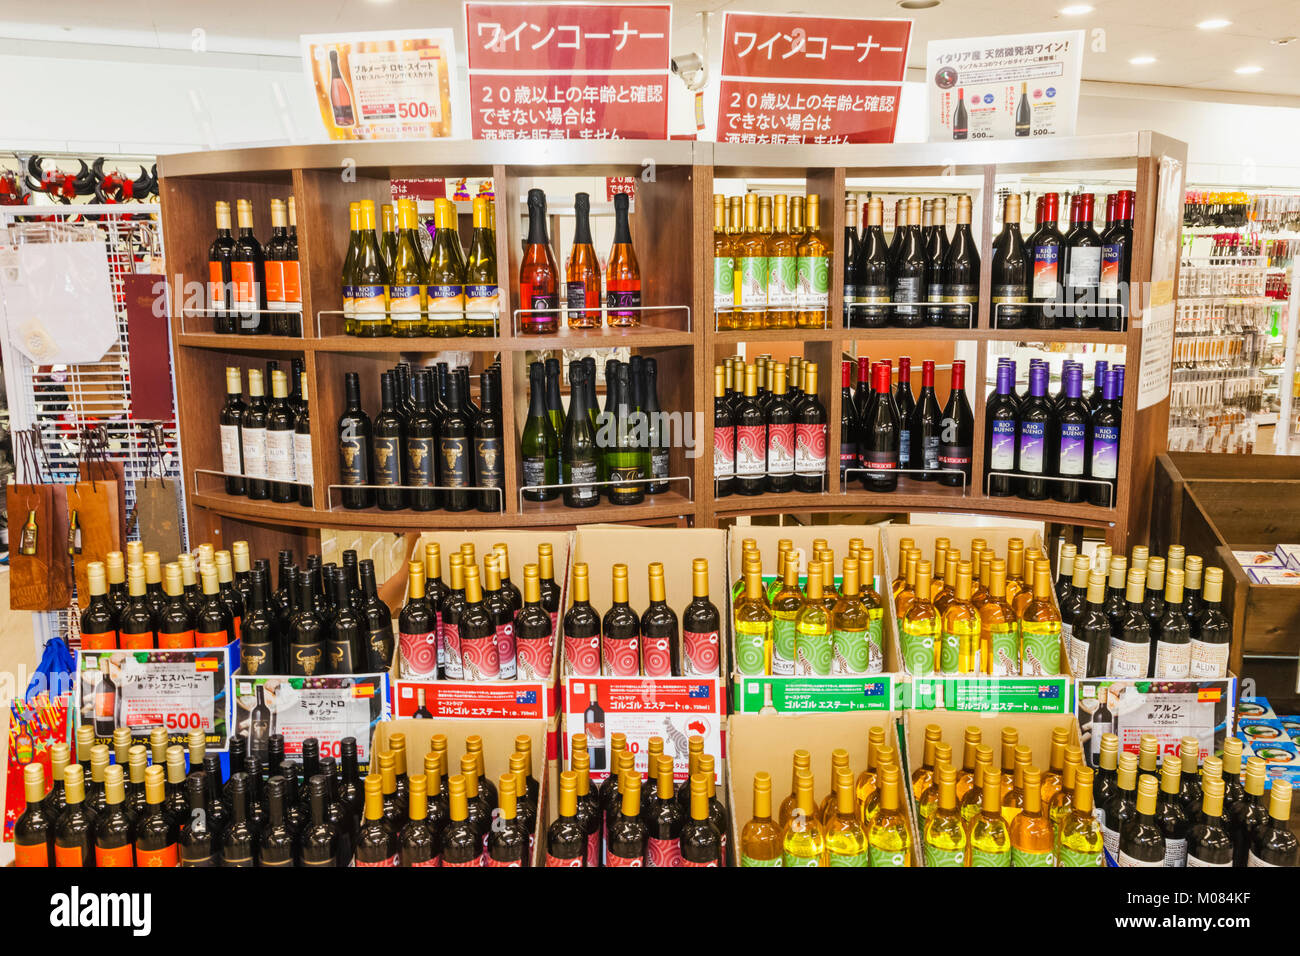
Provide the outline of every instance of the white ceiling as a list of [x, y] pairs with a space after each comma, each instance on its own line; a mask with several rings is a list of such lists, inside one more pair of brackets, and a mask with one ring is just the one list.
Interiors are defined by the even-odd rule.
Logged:
[[[1090, 44], [1083, 63], [1086, 80], [1300, 97], [1300, 38], [1285, 46], [1270, 41], [1300, 36], [1300, 0], [1089, 0], [1095, 11], [1081, 16], [1063, 16], [1058, 9], [1084, 0], [946, 0], [931, 10], [906, 11], [891, 0], [815, 3], [793, 0], [801, 8], [792, 11], [790, 0], [678, 0], [674, 4], [675, 51], [701, 50], [699, 12], [729, 9], [853, 16], [912, 17], [916, 22], [909, 66], [923, 67], [927, 39], [1071, 29], [1089, 30]], [[298, 34], [350, 30], [377, 30], [419, 26], [452, 26], [463, 35], [461, 0], [224, 0], [220, 3], [175, 0], [58, 0], [41, 4], [7, 4], [0, 16], [0, 37], [188, 49], [195, 29], [204, 30], [209, 51], [296, 55]], [[1196, 23], [1211, 18], [1230, 19], [1232, 25], [1213, 31], [1198, 30]], [[1137, 56], [1154, 56], [1157, 62], [1137, 67], [1128, 61]], [[1233, 72], [1241, 66], [1260, 66], [1263, 71], [1249, 76]], [[722, 18], [713, 17], [715, 50]]]

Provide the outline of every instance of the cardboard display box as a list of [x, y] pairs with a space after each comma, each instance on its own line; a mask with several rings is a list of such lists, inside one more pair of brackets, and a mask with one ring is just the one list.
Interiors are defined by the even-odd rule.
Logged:
[[[773, 815], [790, 791], [792, 756], [796, 749], [809, 750], [814, 781], [814, 796], [818, 808], [831, 789], [829, 776], [832, 750], [842, 748], [848, 751], [854, 778], [866, 768], [868, 735], [871, 727], [884, 726], [887, 739], [897, 749], [898, 712], [887, 711], [855, 711], [846, 713], [762, 714], [736, 713], [729, 720], [728, 798], [731, 830], [729, 842], [738, 859], [741, 831], [753, 814], [753, 780], [755, 772], [766, 771], [772, 776]], [[912, 832], [912, 866], [920, 866], [920, 854], [914, 817], [908, 812], [908, 822]], [[906, 757], [900, 754], [900, 767], [907, 768]], [[903, 776], [911, 778], [908, 770]]]
[[[392, 708], [394, 717], [412, 717], [421, 705], [434, 717], [483, 718], [554, 719], [560, 709], [556, 696], [561, 642], [557, 633], [551, 659], [551, 677], [540, 680], [507, 679], [488, 681], [441, 680], [403, 674], [400, 628], [395, 614], [394, 635], [398, 645], [391, 674], [393, 682]], [[537, 545], [549, 542], [553, 551], [555, 581], [561, 588], [561, 610], [566, 599], [571, 536], [567, 531], [453, 531], [424, 532], [415, 543], [409, 560], [423, 559], [425, 543], [434, 541], [441, 546], [443, 582], [449, 583], [449, 557], [467, 542], [474, 545], [482, 582], [482, 560], [497, 542], [508, 545], [510, 581], [522, 591], [524, 565], [537, 562]], [[401, 564], [384, 589], [406, 594], [406, 565]]]
[[728, 591], [733, 600], [742, 574], [741, 555], [743, 540], [753, 538], [759, 549], [765, 582], [776, 578], [778, 543], [788, 538], [799, 555], [801, 583], [806, 579], [807, 559], [815, 539], [824, 539], [835, 555], [837, 579], [841, 572], [851, 538], [860, 538], [875, 553], [874, 586], [886, 604], [882, 624], [883, 671], [874, 674], [849, 676], [778, 676], [763, 674], [742, 674], [736, 669], [734, 620], [728, 607], [727, 620], [733, 690], [733, 710], [737, 713], [756, 713], [766, 707], [793, 713], [850, 711], [855, 710], [886, 711], [895, 707], [902, 665], [898, 652], [896, 625], [887, 596], [890, 578], [886, 577], [883, 526], [842, 525], [834, 526], [758, 526], [734, 527], [728, 531]]
[[[1017, 713], [1070, 713], [1072, 709], [1072, 681], [1066, 648], [1062, 639], [1060, 650], [1061, 670], [1057, 676], [927, 675], [906, 675], [904, 707], [919, 710], [995, 711]], [[891, 525], [882, 529], [881, 536], [885, 554], [886, 581], [891, 582], [903, 571], [899, 566], [899, 549], [902, 538], [911, 538], [926, 560], [933, 561], [936, 538], [946, 537], [969, 559], [972, 540], [983, 538], [999, 557], [1005, 557], [1010, 538], [1020, 537], [1027, 548], [1044, 548], [1041, 536], [1018, 528], [906, 525]], [[888, 610], [897, 632], [897, 612], [891, 586], [886, 586]]]
[[447, 770], [451, 776], [459, 772], [458, 760], [465, 751], [464, 743], [467, 736], [476, 734], [482, 737], [486, 776], [495, 784], [509, 769], [509, 756], [515, 750], [514, 737], [527, 733], [531, 739], [533, 773], [540, 785], [537, 828], [532, 853], [531, 866], [543, 866], [546, 853], [546, 830], [556, 813], [555, 803], [556, 767], [549, 744], [552, 739], [545, 720], [493, 719], [456, 720], [434, 719], [395, 719], [377, 724], [371, 743], [374, 754], [387, 749], [390, 734], [405, 733], [409, 774], [423, 773], [424, 756], [429, 752], [432, 734], [447, 734], [449, 759], [455, 765]]

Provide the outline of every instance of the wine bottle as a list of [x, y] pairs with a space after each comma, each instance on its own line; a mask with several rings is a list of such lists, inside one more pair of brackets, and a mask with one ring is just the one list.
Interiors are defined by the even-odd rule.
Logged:
[[852, 306], [857, 300], [857, 275], [858, 261], [861, 255], [862, 239], [859, 229], [859, 214], [863, 224], [867, 220], [867, 202], [863, 202], [860, 209], [858, 200], [851, 194], [845, 198], [845, 226], [843, 240], [842, 282], [843, 286], [842, 328], [856, 328], [857, 311]]
[[1100, 570], [1092, 570], [1088, 575], [1086, 603], [1079, 616], [1075, 619], [1068, 639], [1071, 671], [1076, 677], [1106, 677], [1112, 635], [1109, 617], [1104, 610], [1105, 578]]
[[1165, 855], [1164, 866], [1169, 867], [1186, 867], [1187, 839], [1190, 823], [1185, 813], [1180, 795], [1181, 773], [1181, 762], [1178, 756], [1169, 753], [1164, 759], [1160, 778], [1155, 819], [1163, 834], [1165, 843]]
[[1054, 328], [1061, 313], [1064, 238], [1057, 227], [1059, 216], [1059, 194], [1049, 193], [1040, 197], [1035, 230], [1028, 243], [1032, 258], [1031, 299], [1038, 308], [1031, 312], [1033, 326], [1040, 329]]
[[969, 133], [969, 121], [967, 108], [965, 104], [963, 88], [958, 88], [957, 97], [957, 103], [953, 113], [952, 126], [954, 140], [966, 140]]
[[734, 328], [735, 318], [734, 312], [735, 296], [735, 260], [733, 254], [727, 199], [724, 195], [715, 193], [712, 198], [714, 223], [713, 236], [713, 303], [715, 330], [728, 330]]
[[354, 334], [361, 337], [380, 337], [390, 334], [388, 311], [389, 275], [375, 232], [375, 203], [370, 200], [362, 200], [359, 207], [359, 230], [356, 241], [356, 250], [352, 260], [351, 283], [353, 298]]
[[879, 772], [879, 800], [877, 809], [869, 831], [869, 854], [871, 867], [906, 867], [910, 865], [911, 838], [903, 803], [904, 799], [898, 766], [892, 761], [883, 765]]
[[680, 648], [678, 619], [676, 613], [667, 605], [663, 563], [651, 562], [648, 566], [649, 588], [649, 603], [640, 620], [641, 646], [641, 672], [648, 677], [682, 676], [682, 668], [679, 657]]
[[[1119, 842], [1118, 866], [1123, 867], [1162, 867], [1166, 865], [1166, 848], [1164, 835], [1155, 818], [1158, 786], [1155, 777], [1144, 774], [1138, 783], [1133, 817], [1124, 823]], [[1124, 772], [1121, 766], [1121, 781]]]
[[525, 334], [554, 334], [559, 328], [558, 274], [547, 233], [546, 197], [542, 189], [534, 188], [529, 190], [527, 199], [529, 220], [529, 227], [519, 273], [520, 330]]
[[231, 210], [228, 202], [218, 201], [214, 204], [217, 232], [208, 252], [207, 307], [214, 320], [214, 331], [219, 334], [233, 334], [237, 331], [236, 317], [232, 311], [233, 289], [232, 265], [235, 253], [235, 241], [231, 233]]
[[988, 495], [996, 497], [1006, 497], [1014, 494], [1016, 479], [997, 473], [1018, 471], [1017, 454], [1018, 409], [1014, 396], [1014, 369], [1008, 365], [1000, 365], [997, 370], [995, 391], [986, 403], [985, 444], [985, 455]]
[[864, 469], [863, 483], [868, 491], [891, 492], [897, 490], [901, 437], [901, 416], [891, 394], [889, 366], [879, 362], [872, 370], [872, 382], [874, 397], [868, 407], [867, 417], [862, 420], [858, 437], [860, 466]]
[[1233, 840], [1224, 817], [1224, 784], [1222, 778], [1206, 778], [1203, 788], [1200, 814], [1188, 832], [1186, 867], [1229, 867], [1233, 865]]
[[795, 328], [797, 323], [797, 310], [798, 241], [789, 228], [788, 196], [778, 195], [772, 198], [772, 229], [766, 240], [767, 274], [767, 310], [764, 328]]
[[344, 486], [341, 496], [344, 508], [354, 510], [373, 507], [375, 503], [375, 490], [368, 486], [372, 484], [371, 457], [372, 433], [371, 420], [361, 408], [359, 376], [354, 372], [346, 372], [345, 377], [345, 409], [338, 422], [341, 481]]
[[828, 435], [828, 417], [819, 392], [818, 367], [816, 363], [805, 363], [801, 365], [802, 382], [799, 389], [804, 398], [795, 408], [795, 467], [794, 490], [803, 493], [820, 493], [825, 489], [827, 461]]
[[1100, 325], [1106, 331], [1124, 331], [1127, 325], [1130, 296], [1130, 276], [1133, 240], [1132, 219], [1136, 193], [1131, 190], [1122, 190], [1108, 198], [1107, 227], [1100, 237], [1102, 254], [1098, 294]]
[[237, 199], [236, 212], [238, 232], [230, 262], [231, 287], [232, 291], [231, 309], [235, 315], [239, 334], [267, 334], [271, 331], [267, 301], [267, 283], [264, 250], [254, 235], [252, 203], [246, 199]]
[[1047, 394], [1048, 369], [1044, 366], [1035, 366], [1030, 369], [1029, 377], [1030, 381], [1029, 395], [1020, 408], [1017, 445], [1018, 469], [1023, 475], [1018, 482], [1018, 496], [1027, 500], [1042, 500], [1048, 497], [1050, 483], [1044, 478], [1052, 473], [1049, 467], [1049, 435], [1057, 432], [1055, 411]]
[[108, 598], [105, 566], [103, 562], [93, 561], [87, 564], [87, 584], [90, 597], [86, 608], [80, 615], [80, 625], [82, 648], [86, 650], [112, 650], [118, 647], [118, 614]]
[[892, 263], [892, 300], [896, 307], [893, 313], [893, 326], [901, 328], [916, 328], [922, 326], [924, 309], [918, 304], [927, 300], [927, 267], [926, 252], [920, 237], [921, 202], [919, 198], [907, 199], [905, 219], [896, 229], [896, 235], [901, 228], [902, 235], [897, 254]]
[[757, 380], [755, 367], [747, 364], [744, 371], [744, 386], [743, 397], [735, 415], [735, 487], [739, 494], [748, 496], [761, 494], [765, 486], [766, 464], [766, 418], [757, 399]]
[[[464, 280], [465, 334], [480, 337], [491, 337], [497, 335], [500, 304], [495, 236], [492, 227], [492, 201], [484, 196], [477, 196], [472, 203], [472, 232], [470, 246], [464, 262]], [[431, 321], [431, 334], [438, 333]], [[455, 221], [452, 217], [453, 238]]]
[[[797, 326], [801, 328], [828, 328], [828, 314], [831, 256], [829, 248], [820, 236], [820, 195], [810, 192], [806, 197], [790, 197], [790, 233], [797, 241], [797, 264], [795, 294], [795, 313]], [[847, 249], [846, 257], [853, 252]]]
[[641, 307], [642, 303], [641, 274], [632, 243], [628, 219], [629, 209], [629, 196], [625, 193], [618, 193], [614, 195], [615, 227], [613, 242], [606, 266], [605, 287], [605, 299], [607, 322], [610, 327], [635, 328], [641, 325]]
[[[880, 199], [872, 198], [864, 211], [866, 224], [854, 262], [852, 309], [847, 317], [846, 328], [882, 328], [891, 323], [890, 310], [883, 306], [892, 301], [893, 291], [889, 248], [883, 232], [883, 205]], [[846, 303], [851, 301], [846, 287]]]
[[1062, 241], [1063, 313], [1065, 325], [1072, 328], [1083, 328], [1095, 325], [1102, 264], [1102, 241], [1093, 228], [1094, 194], [1080, 193], [1072, 196], [1070, 218], [1071, 228]]
[[251, 368], [248, 373], [249, 385], [249, 402], [244, 409], [239, 429], [246, 491], [249, 498], [255, 500], [266, 500], [269, 496], [269, 486], [267, 482], [267, 437], [268, 407], [264, 397], [262, 371]]
[[18, 867], [52, 867], [56, 865], [54, 839], [56, 823], [45, 803], [44, 768], [41, 763], [33, 761], [23, 767], [23, 784], [26, 807], [14, 823], [13, 834], [15, 853], [14, 865]]
[[559, 451], [558, 442], [545, 406], [545, 365], [540, 362], [533, 362], [530, 367], [530, 404], [523, 432], [521, 448], [525, 487], [523, 497], [530, 501], [547, 501], [559, 497], [560, 491], [552, 486], [558, 483]]
[[1003, 209], [1003, 227], [993, 244], [992, 274], [993, 318], [995, 327], [1010, 329], [1025, 327], [1029, 317], [1029, 311], [1024, 305], [1030, 301], [1030, 258], [1020, 231], [1020, 216], [1021, 210], [1019, 194], [1012, 192], [1006, 196]]
[[795, 411], [787, 397], [786, 380], [786, 366], [776, 362], [772, 371], [773, 381], [770, 400], [765, 411], [766, 423], [766, 490], [773, 493], [787, 493], [794, 487], [795, 459]]
[[950, 394], [940, 424], [939, 437], [938, 464], [942, 470], [938, 476], [939, 484], [964, 488], [969, 484], [971, 475], [974, 428], [973, 414], [964, 390], [965, 363], [961, 359], [952, 362]]
[[474, 503], [471, 434], [472, 425], [464, 404], [466, 390], [457, 376], [449, 376], [447, 386], [448, 409], [440, 424], [438, 435], [438, 471], [441, 483], [446, 489], [442, 495], [443, 506], [447, 511], [458, 512], [470, 510]]
[[221, 409], [219, 420], [222, 461], [222, 469], [225, 474], [226, 494], [244, 496], [247, 492], [243, 452], [242, 427], [246, 407], [242, 400], [242, 388], [241, 373], [239, 367], [227, 366], [226, 371], [226, 400]]
[[547, 853], [545, 865], [549, 867], [581, 867], [586, 865], [587, 836], [577, 817], [577, 774], [571, 770], [560, 773], [560, 786], [558, 800], [558, 816], [549, 826], [547, 834]]
[[1033, 576], [1033, 597], [1027, 604], [1021, 616], [1022, 673], [1028, 676], [1053, 676], [1060, 673], [1061, 617], [1053, 599], [1050, 566], [1047, 561], [1038, 561]]
[[[120, 615], [118, 631], [118, 645], [124, 649], [152, 649], [156, 646], [157, 620], [146, 598], [143, 565], [132, 564], [127, 571], [129, 597], [127, 606]], [[96, 736], [110, 736], [111, 729], [105, 733], [96, 732]]]
[[1117, 376], [1108, 370], [1104, 376], [1103, 399], [1092, 412], [1088, 435], [1088, 477], [1097, 480], [1103, 480], [1108, 483], [1089, 485], [1088, 498], [1091, 503], [1103, 507], [1112, 507], [1116, 504], [1119, 448], [1122, 413], [1117, 390]]
[[[948, 328], [963, 329], [974, 328], [978, 322], [978, 302], [980, 262], [978, 246], [971, 232], [972, 203], [969, 196], [959, 196], [957, 202], [957, 220], [951, 244], [944, 253], [941, 269], [945, 324]], [[936, 234], [944, 235], [944, 223], [936, 222]]]
[[433, 242], [427, 262], [424, 258], [417, 231], [420, 225], [415, 201], [402, 199], [398, 207], [398, 231], [391, 267], [390, 310], [393, 336], [414, 337], [425, 335], [444, 338], [468, 334], [466, 322], [466, 267], [457, 230], [457, 215], [455, 205], [449, 198], [434, 199], [434, 221]]
[[935, 362], [926, 359], [922, 367], [922, 385], [913, 416], [908, 428], [911, 444], [909, 462], [911, 469], [922, 469], [915, 477], [923, 481], [933, 481], [939, 477], [939, 456], [943, 417], [935, 396], [934, 382]]
[[1153, 642], [1150, 672], [1153, 677], [1159, 679], [1187, 679], [1190, 673], [1192, 627], [1182, 606], [1184, 571], [1170, 568], [1165, 575], [1164, 608], [1158, 623], [1152, 630]]
[[640, 622], [637, 615], [628, 605], [628, 570], [626, 565], [621, 563], [613, 565], [612, 605], [603, 618], [601, 628], [601, 659], [602, 673], [608, 676], [637, 676], [640, 672]]

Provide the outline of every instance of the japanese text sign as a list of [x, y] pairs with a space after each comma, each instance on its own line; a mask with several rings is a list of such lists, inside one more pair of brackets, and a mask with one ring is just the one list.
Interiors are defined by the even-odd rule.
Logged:
[[374, 728], [378, 722], [389, 718], [387, 674], [380, 674], [318, 677], [258, 677], [237, 675], [232, 679], [234, 706], [234, 733], [248, 740], [250, 755], [266, 756], [262, 752], [271, 734], [279, 734], [284, 738], [285, 754], [292, 759], [301, 760], [303, 741], [311, 737], [318, 741], [320, 755], [340, 758], [342, 740], [351, 736], [357, 744], [358, 763], [364, 770], [370, 763], [369, 747]]
[[927, 81], [930, 140], [1007, 139], [1018, 137], [1066, 136], [1074, 134], [1077, 114], [1084, 36], [1083, 30], [1062, 32], [931, 41], [927, 45]]
[[716, 139], [720, 142], [755, 143], [833, 143], [890, 142], [894, 135], [913, 22], [903, 19], [864, 19], [775, 15], [725, 12], [723, 28], [723, 56]]
[[468, 2], [465, 7], [471, 116], [474, 138], [487, 139], [662, 139], [666, 137], [671, 25], [671, 4]]

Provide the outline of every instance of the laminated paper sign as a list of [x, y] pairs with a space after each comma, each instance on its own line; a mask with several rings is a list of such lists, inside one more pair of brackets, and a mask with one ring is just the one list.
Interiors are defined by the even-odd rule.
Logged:
[[455, 56], [451, 29], [412, 30], [301, 36], [304, 69], [314, 89], [324, 127], [331, 140], [415, 140], [453, 137], [454, 105], [457, 101]]
[[340, 757], [340, 746], [343, 738], [352, 737], [357, 742], [359, 764], [364, 768], [370, 761], [369, 747], [375, 724], [390, 717], [387, 702], [388, 677], [385, 673], [330, 677], [261, 677], [235, 676], [232, 681], [234, 692], [234, 733], [249, 740], [250, 753], [255, 753], [255, 740], [266, 741], [272, 733], [284, 735], [286, 757], [301, 760], [302, 741], [310, 737], [318, 739], [321, 756]]
[[1158, 739], [1161, 754], [1175, 754], [1184, 735], [1200, 739], [1202, 756], [1219, 753], [1225, 737], [1233, 726], [1236, 680], [1229, 678], [1200, 681], [1081, 679], [1076, 689], [1078, 718], [1087, 764], [1096, 766], [1102, 734], [1109, 732], [1117, 734], [1122, 751], [1137, 752], [1140, 736], [1151, 733]]
[[912, 20], [772, 15], [724, 12], [722, 77], [719, 96], [716, 137], [719, 142], [746, 143], [868, 143], [893, 142], [912, 25]]
[[472, 133], [474, 139], [666, 139], [671, 26], [671, 4], [565, 3], [470, 3], [465, 4]]
[[930, 141], [1030, 138], [1074, 135], [1077, 114], [1084, 38], [1084, 31], [1060, 32], [929, 41], [927, 48], [928, 129]]

